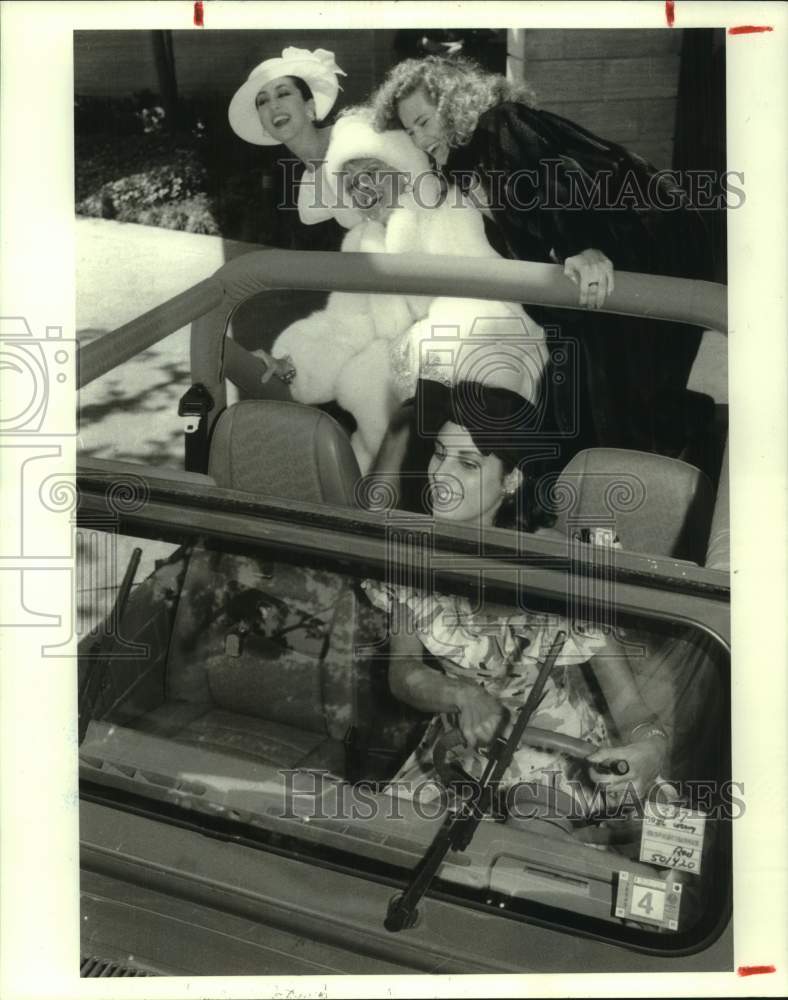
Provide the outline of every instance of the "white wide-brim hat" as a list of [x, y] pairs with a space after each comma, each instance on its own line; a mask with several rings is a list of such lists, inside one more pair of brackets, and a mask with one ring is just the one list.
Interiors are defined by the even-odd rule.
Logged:
[[276, 145], [281, 144], [262, 125], [255, 104], [255, 99], [261, 88], [273, 80], [282, 77], [298, 77], [308, 85], [314, 98], [316, 117], [320, 121], [329, 113], [335, 103], [340, 89], [338, 75], [347, 75], [335, 64], [333, 52], [322, 49], [310, 50], [291, 47], [283, 49], [282, 56], [266, 60], [252, 70], [247, 80], [235, 93], [230, 103], [228, 115], [231, 126], [237, 135], [251, 143], [261, 145]]

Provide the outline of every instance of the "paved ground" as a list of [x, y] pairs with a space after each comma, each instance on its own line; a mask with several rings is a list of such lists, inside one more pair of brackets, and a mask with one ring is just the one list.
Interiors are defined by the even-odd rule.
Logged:
[[[83, 344], [119, 326], [205, 278], [224, 263], [225, 248], [221, 239], [104, 220], [78, 219], [76, 226], [77, 286], [77, 339]], [[186, 327], [83, 389], [80, 394], [80, 445], [83, 453], [97, 457], [151, 462], [164, 466], [183, 467], [183, 435], [177, 415], [178, 400], [189, 385], [189, 331]], [[141, 545], [144, 555], [136, 576], [137, 583], [149, 576], [156, 560], [171, 553], [173, 545], [115, 537], [107, 541], [117, 547], [114, 561], [89, 546], [88, 538], [77, 537], [81, 558], [90, 562], [93, 571], [82, 575], [89, 583], [76, 594], [78, 634], [83, 635], [105, 618], [135, 543]], [[113, 579], [101, 579], [102, 573], [110, 573]]]
[[[139, 315], [208, 276], [225, 262], [225, 246], [221, 239], [104, 220], [80, 219], [77, 223], [77, 339], [83, 344]], [[177, 413], [178, 400], [189, 385], [189, 331], [186, 327], [83, 389], [80, 395], [80, 437], [83, 452], [92, 456], [182, 466], [183, 436]]]
[[[77, 220], [77, 339], [83, 344], [115, 328], [208, 277], [227, 260], [261, 247], [212, 237], [106, 220], [81, 219]], [[189, 331], [186, 327], [86, 387], [80, 395], [80, 434], [83, 453], [95, 457], [151, 462], [163, 466], [183, 467], [183, 432], [177, 416], [178, 401], [189, 386]], [[235, 338], [247, 348], [270, 347], [275, 335], [293, 320], [320, 307], [326, 296], [318, 293], [269, 292], [248, 301], [235, 314], [232, 325]]]
[[[88, 343], [206, 278], [229, 259], [259, 247], [216, 238], [105, 220], [77, 219], [76, 227], [77, 291], [77, 340]], [[178, 402], [190, 384], [189, 357], [189, 329], [185, 327], [83, 389], [79, 395], [81, 454], [183, 469], [183, 428], [177, 416]], [[78, 634], [83, 634], [107, 615], [107, 600], [120, 581], [134, 545], [141, 544], [144, 555], [135, 579], [140, 582], [152, 571], [155, 560], [166, 557], [173, 546], [126, 538], [113, 539], [117, 547], [113, 580], [101, 581], [96, 575], [108, 569], [107, 560], [84, 548], [88, 543], [80, 537], [81, 555], [94, 566], [93, 574], [86, 574], [90, 590], [81, 590], [77, 597]], [[247, 347], [270, 346], [276, 332], [298, 316], [320, 306], [321, 296], [305, 295], [299, 301], [282, 293], [270, 293], [263, 302], [254, 300], [234, 318], [233, 333]]]

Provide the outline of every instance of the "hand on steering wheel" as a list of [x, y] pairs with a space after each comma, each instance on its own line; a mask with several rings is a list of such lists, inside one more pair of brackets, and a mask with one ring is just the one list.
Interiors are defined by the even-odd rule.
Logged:
[[638, 796], [644, 796], [656, 779], [664, 770], [667, 758], [667, 742], [658, 736], [621, 746], [615, 747], [615, 756], [627, 762], [629, 766], [628, 774], [622, 776], [617, 774], [598, 770], [593, 766], [607, 761], [611, 755], [611, 747], [602, 748], [588, 756], [589, 772], [592, 779], [609, 793], [620, 794], [632, 787]]
[[504, 713], [503, 707], [498, 700], [476, 684], [462, 685], [457, 694], [457, 703], [459, 712], [458, 727], [466, 743], [471, 747], [482, 746], [491, 742], [497, 731]]
[[[623, 748], [609, 746], [598, 749], [590, 742], [559, 732], [533, 727], [526, 727], [522, 734], [520, 745], [567, 755], [578, 760], [587, 761], [593, 760], [596, 765], [593, 770], [598, 776], [607, 775], [620, 777], [629, 773], [630, 761], [618, 752]], [[458, 728], [446, 731], [436, 742], [433, 748], [433, 760], [440, 779], [448, 789], [455, 780], [473, 781], [471, 777], [450, 760], [449, 754], [458, 746], [467, 746], [469, 741], [464, 732]], [[503, 712], [484, 718], [484, 699], [471, 699], [468, 694], [468, 705], [472, 707], [470, 712], [466, 712], [466, 732], [490, 731], [485, 729], [484, 721], [493, 726], [493, 735], [498, 735]], [[474, 718], [483, 720], [474, 727]], [[477, 745], [483, 745], [480, 738]]]
[[614, 291], [614, 271], [612, 262], [599, 250], [591, 248], [566, 259], [564, 265], [564, 274], [580, 287], [579, 304], [590, 309], [601, 309], [608, 295]]

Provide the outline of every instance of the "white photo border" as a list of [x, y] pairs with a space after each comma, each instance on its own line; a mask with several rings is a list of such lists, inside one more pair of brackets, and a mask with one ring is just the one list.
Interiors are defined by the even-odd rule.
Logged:
[[[787, 374], [785, 277], [788, 273], [786, 184], [788, 63], [785, 59], [788, 8], [782, 4], [676, 2], [674, 27], [770, 26], [772, 30], [727, 36], [728, 168], [745, 173], [746, 204], [728, 217], [729, 270], [733, 637], [733, 776], [745, 784], [746, 814], [737, 821], [734, 838], [735, 966], [775, 965], [775, 974], [744, 978], [733, 973], [655, 976], [642, 974], [464, 977], [452, 976], [332, 979], [306, 977], [80, 980], [75, 658], [42, 658], [35, 627], [1, 630], [0, 746], [2, 826], [0, 925], [3, 943], [0, 994], [7, 998], [60, 997], [463, 996], [489, 995], [624, 996], [634, 995], [775, 996], [788, 993], [787, 746], [786, 536]], [[75, 339], [73, 168], [73, 31], [107, 28], [152, 29], [280, 28], [303, 23], [328, 29], [435, 25], [546, 28], [667, 28], [664, 3], [312, 3], [204, 2], [204, 28], [193, 27], [193, 2], [46, 3], [6, 0], [2, 5], [2, 162], [0, 202], [2, 225], [1, 315], [24, 317], [37, 337], [58, 326], [65, 341]], [[71, 555], [64, 540], [54, 563], [43, 552], [29, 562], [30, 607], [69, 618]], [[36, 531], [36, 497], [24, 496], [4, 444], [0, 449], [3, 477], [2, 553], [14, 552], [23, 505], [27, 530]], [[55, 389], [51, 406], [57, 422], [35, 444], [58, 448], [64, 476], [74, 475], [74, 371], [66, 385]], [[21, 565], [4, 556], [0, 571]], [[0, 572], [4, 586], [13, 574]]]

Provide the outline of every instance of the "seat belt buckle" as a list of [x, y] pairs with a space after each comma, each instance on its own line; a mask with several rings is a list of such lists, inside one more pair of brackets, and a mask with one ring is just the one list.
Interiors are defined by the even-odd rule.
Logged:
[[191, 386], [180, 400], [178, 407], [178, 416], [182, 419], [184, 426], [184, 431], [187, 435], [196, 433], [205, 416], [213, 409], [214, 403], [212, 396], [203, 384], [198, 383]]

